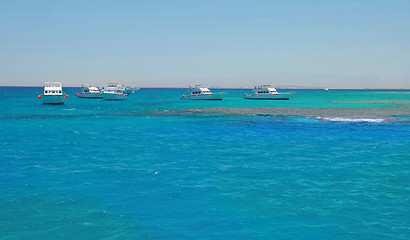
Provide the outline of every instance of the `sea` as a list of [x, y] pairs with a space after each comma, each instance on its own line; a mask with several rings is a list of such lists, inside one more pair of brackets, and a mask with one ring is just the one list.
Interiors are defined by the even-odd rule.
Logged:
[[37, 98], [42, 92], [42, 87], [0, 87], [0, 239], [176, 239], [316, 239], [410, 239], [410, 90], [366, 90], [278, 89], [293, 93], [289, 101], [268, 101], [246, 100], [241, 97], [251, 89], [210, 89], [216, 92], [225, 92], [223, 101], [197, 101], [181, 100], [181, 96], [188, 93], [186, 89], [143, 88], [123, 101], [107, 101], [99, 99], [81, 99], [74, 96], [81, 88], [63, 88], [68, 97], [64, 105], [45, 105]]

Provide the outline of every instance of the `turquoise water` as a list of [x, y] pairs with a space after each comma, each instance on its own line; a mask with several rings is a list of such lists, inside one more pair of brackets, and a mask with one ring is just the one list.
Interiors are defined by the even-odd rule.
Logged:
[[179, 100], [185, 89], [142, 89], [125, 101], [115, 102], [92, 99], [78, 99], [73, 96], [79, 89], [64, 88], [69, 96], [65, 105], [57, 106], [42, 105], [37, 98], [42, 88], [0, 88], [0, 145], [0, 239], [410, 239], [410, 92], [406, 91], [290, 90], [294, 93], [291, 101], [248, 101], [240, 98], [247, 90], [227, 90], [223, 101], [200, 102]]

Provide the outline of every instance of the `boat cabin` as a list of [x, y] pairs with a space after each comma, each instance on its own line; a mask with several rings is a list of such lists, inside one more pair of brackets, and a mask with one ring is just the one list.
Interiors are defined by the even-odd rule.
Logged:
[[277, 90], [269, 85], [258, 85], [260, 86], [255, 86], [253, 91], [258, 94], [274, 94], [278, 93]]
[[195, 88], [191, 89], [191, 94], [209, 94], [212, 92], [207, 88]]
[[61, 83], [57, 82], [46, 82], [44, 86], [44, 95], [62, 95], [62, 88]]

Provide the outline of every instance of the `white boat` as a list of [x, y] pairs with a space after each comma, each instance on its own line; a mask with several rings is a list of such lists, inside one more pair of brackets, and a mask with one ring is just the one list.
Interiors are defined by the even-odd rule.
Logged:
[[189, 86], [188, 92], [189, 91], [190, 91], [190, 94], [188, 95], [184, 95], [180, 98], [182, 99], [191, 100], [222, 100], [222, 97], [223, 93], [213, 93], [207, 88], [203, 88], [199, 86], [201, 85], [194, 85], [194, 87]]
[[82, 98], [86, 98], [99, 99], [103, 98], [101, 92], [98, 87], [92, 86], [88, 84], [83, 84], [82, 88], [82, 92], [78, 94], [76, 94], [77, 97]]
[[135, 93], [140, 89], [136, 87], [127, 86], [126, 85], [125, 90], [128, 95]]
[[101, 93], [104, 100], [123, 100], [127, 99], [128, 95], [126, 94], [125, 89], [123, 86], [117, 83], [109, 83], [107, 86], [102, 89], [102, 93]]
[[62, 90], [62, 86], [60, 82], [46, 82], [44, 85], [44, 90], [43, 94], [38, 96], [39, 99], [42, 100], [42, 103], [47, 104], [64, 104], [65, 99], [68, 98], [68, 95], [63, 94]]
[[258, 100], [289, 100], [290, 96], [290, 93], [280, 93], [274, 88], [269, 85], [259, 85], [254, 87], [252, 94], [244, 93], [246, 94], [242, 97], [245, 99]]

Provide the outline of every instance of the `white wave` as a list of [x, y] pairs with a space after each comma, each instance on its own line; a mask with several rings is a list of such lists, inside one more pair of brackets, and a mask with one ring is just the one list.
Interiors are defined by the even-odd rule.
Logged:
[[77, 109], [74, 108], [70, 108], [72, 109], [62, 109], [65, 111], [73, 111]]
[[384, 122], [384, 119], [379, 119], [361, 118], [353, 118], [335, 117], [319, 117], [317, 118], [325, 121], [338, 122], [364, 122], [375, 123], [379, 123]]

